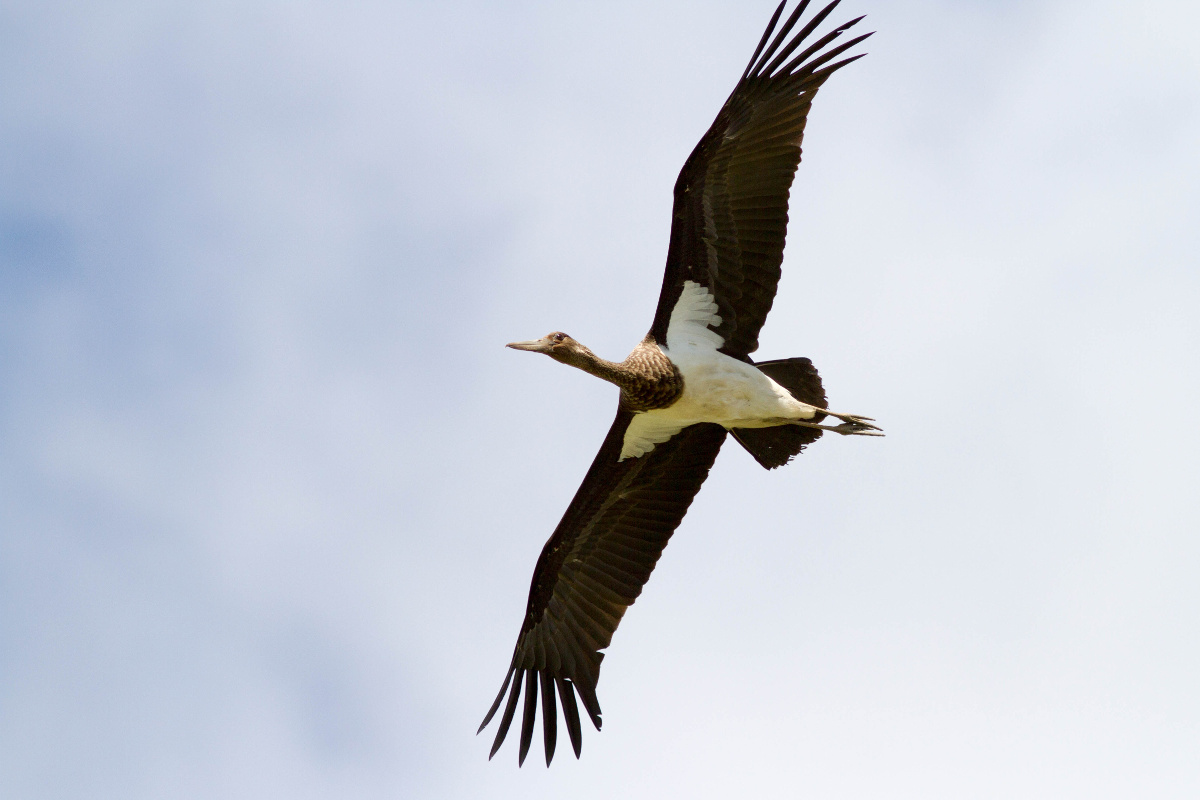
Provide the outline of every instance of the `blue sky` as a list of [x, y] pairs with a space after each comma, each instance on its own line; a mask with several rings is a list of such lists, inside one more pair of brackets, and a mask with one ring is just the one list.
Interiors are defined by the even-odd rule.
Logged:
[[504, 677], [535, 560], [612, 420], [613, 387], [501, 345], [561, 328], [609, 358], [624, 355], [648, 328], [662, 273], [674, 176], [740, 73], [772, 8], [743, 3], [8, 3], [0, 15], [0, 791], [9, 798], [658, 797], [1196, 797], [1200, 743], [1200, 522], [1194, 410], [1200, 391], [1200, 60], [1192, 38], [1200, 13], [1188, 2], [845, 2], [836, 18], [868, 13], [869, 57], [838, 74], [815, 100], [795, 189], [783, 283], [759, 355], [813, 357], [836, 407], [879, 418], [889, 438], [822, 440], [788, 468], [768, 473], [730, 446], [611, 645], [599, 689], [606, 729], [585, 732], [583, 759], [517, 767], [511, 742], [492, 763], [474, 730]]

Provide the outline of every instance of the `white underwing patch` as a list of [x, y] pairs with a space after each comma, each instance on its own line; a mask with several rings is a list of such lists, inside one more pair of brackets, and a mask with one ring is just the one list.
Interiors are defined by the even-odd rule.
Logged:
[[724, 345], [724, 339], [711, 328], [721, 325], [722, 319], [717, 312], [718, 308], [713, 295], [707, 288], [691, 280], [685, 281], [682, 292], [671, 313], [667, 333], [667, 350], [674, 350], [689, 346], [719, 348]]
[[625, 432], [622, 451], [618, 461], [639, 457], [653, 450], [656, 445], [667, 441], [686, 426], [678, 420], [664, 419], [649, 413], [641, 413], [635, 415]]

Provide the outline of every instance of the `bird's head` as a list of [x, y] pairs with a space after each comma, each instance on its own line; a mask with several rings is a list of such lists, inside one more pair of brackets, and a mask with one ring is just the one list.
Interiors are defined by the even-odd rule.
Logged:
[[553, 332], [540, 339], [508, 343], [507, 347], [519, 350], [542, 353], [560, 362], [575, 365], [594, 356], [589, 349], [563, 332]]

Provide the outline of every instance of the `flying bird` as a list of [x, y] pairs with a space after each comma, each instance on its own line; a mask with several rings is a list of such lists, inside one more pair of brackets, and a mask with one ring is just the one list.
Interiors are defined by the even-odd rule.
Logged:
[[847, 435], [883, 435], [871, 418], [829, 411], [821, 381], [809, 358], [794, 358], [756, 363], [750, 357], [776, 293], [788, 219], [789, 192], [800, 158], [804, 128], [814, 95], [833, 73], [862, 55], [833, 60], [871, 34], [832, 44], [863, 17], [841, 25], [796, 53], [839, 2], [834, 0], [789, 38], [810, 0], [802, 0], [771, 39], [786, 4], [785, 0], [774, 13], [746, 69], [711, 126], [686, 161], [676, 181], [666, 271], [651, 331], [621, 363], [604, 360], [562, 331], [536, 340], [510, 343], [507, 347], [544, 354], [617, 385], [621, 393], [615, 420], [571, 504], [537, 559], [524, 618], [505, 681], [478, 731], [482, 731], [504, 705], [489, 759], [501, 747], [524, 693], [519, 755], [523, 765], [533, 736], [540, 692], [546, 764], [553, 759], [557, 736], [557, 696], [576, 757], [580, 756], [582, 737], [577, 695], [595, 728], [602, 727], [596, 690], [601, 660], [626, 609], [635, 601], [713, 464], [728, 433], [766, 469], [780, 467], [828, 430]]

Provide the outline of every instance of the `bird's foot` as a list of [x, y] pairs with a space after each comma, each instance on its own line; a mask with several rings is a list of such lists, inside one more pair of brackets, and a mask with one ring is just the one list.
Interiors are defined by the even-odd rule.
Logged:
[[[828, 429], [847, 435], [883, 435], [880, 428], [874, 424], [874, 419], [860, 415], [839, 413], [824, 409], [819, 409], [820, 413], [833, 417], [842, 421], [842, 425], [832, 427]], [[878, 433], [869, 433], [874, 430]]]
[[819, 413], [842, 420], [842, 424], [834, 426], [799, 420], [790, 420], [791, 424], [822, 430], [834, 432], [844, 435], [885, 436], [882, 430], [875, 424], [873, 419], [859, 415], [837, 413], [818, 408]]
[[826, 426], [826, 429], [844, 435], [884, 436], [885, 435], [879, 427], [874, 425], [854, 420], [850, 420], [836, 426]]

